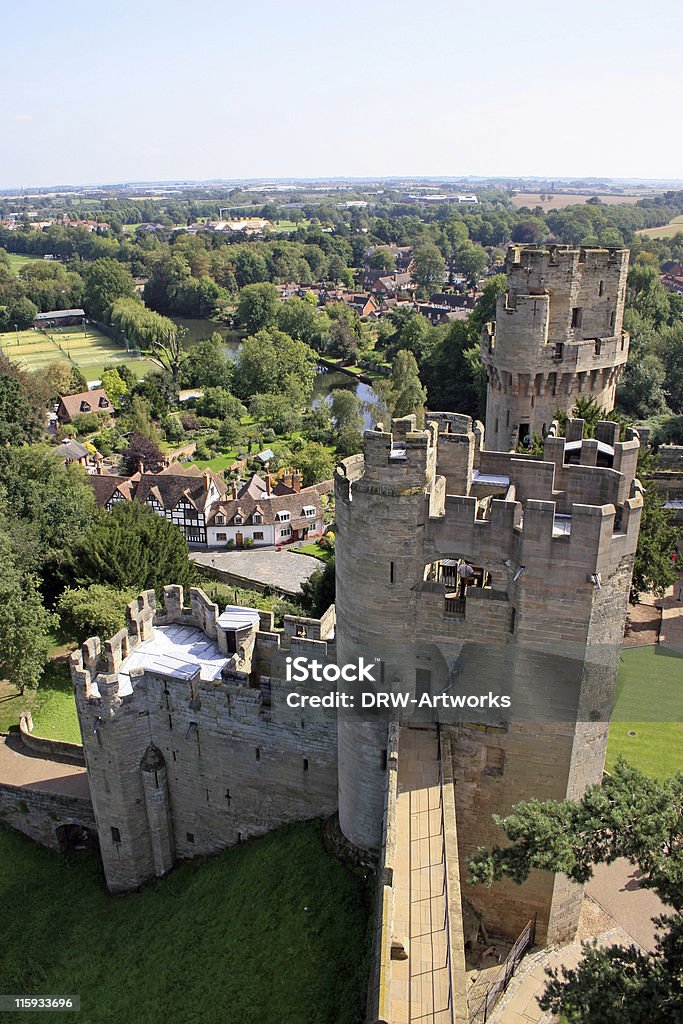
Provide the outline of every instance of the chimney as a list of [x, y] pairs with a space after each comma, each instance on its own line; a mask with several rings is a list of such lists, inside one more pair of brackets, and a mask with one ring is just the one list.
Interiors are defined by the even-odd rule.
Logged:
[[301, 489], [302, 477], [298, 471], [293, 474], [292, 481], [292, 485], [295, 492], [299, 493]]
[[291, 489], [292, 487], [292, 470], [290, 469], [283, 474], [282, 483], [287, 487]]
[[271, 495], [271, 481], [270, 474], [268, 471], [265, 475], [266, 494], [269, 498]]
[[99, 460], [96, 465], [96, 471], [97, 475], [102, 475], [102, 464]]
[[138, 470], [140, 474], [144, 474], [145, 470], [144, 460], [139, 460], [138, 465]]
[[237, 483], [233, 480], [232, 487], [232, 498], [233, 500], [237, 498]]
[[204, 489], [207, 493], [210, 487], [211, 481], [211, 477], [209, 473], [205, 472], [203, 477], [204, 483]]

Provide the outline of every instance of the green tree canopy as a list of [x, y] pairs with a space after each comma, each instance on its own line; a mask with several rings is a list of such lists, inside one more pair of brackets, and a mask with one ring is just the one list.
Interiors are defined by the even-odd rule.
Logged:
[[278, 317], [279, 301], [279, 294], [276, 287], [268, 282], [257, 283], [245, 285], [239, 293], [237, 313], [240, 322], [249, 334], [254, 334], [263, 328], [273, 327]]
[[44, 608], [39, 590], [39, 578], [21, 564], [21, 559], [17, 556], [7, 525], [3, 523], [0, 527], [0, 602], [2, 609], [0, 620], [0, 676], [20, 687], [37, 685], [48, 657], [50, 646], [50, 631], [55, 624], [55, 617]]
[[232, 364], [226, 352], [224, 339], [218, 332], [214, 332], [210, 339], [200, 341], [191, 348], [181, 367], [180, 382], [182, 386], [203, 388], [214, 387], [230, 389], [232, 381]]
[[110, 512], [100, 512], [78, 546], [74, 566], [74, 578], [79, 585], [86, 586], [96, 583], [108, 584], [120, 590], [133, 588], [136, 592], [153, 588], [159, 594], [164, 586], [170, 584], [193, 586], [197, 574], [189, 558], [184, 536], [178, 527], [139, 502], [119, 502]]
[[107, 584], [93, 584], [89, 587], [66, 588], [59, 599], [58, 608], [62, 629], [80, 644], [92, 636], [99, 636], [103, 643], [126, 625], [126, 606], [138, 595], [134, 589], [122, 590]]
[[241, 399], [247, 400], [256, 394], [281, 392], [289, 390], [288, 379], [299, 382], [305, 400], [310, 396], [315, 375], [316, 357], [312, 349], [303, 342], [292, 339], [281, 331], [272, 329], [259, 331], [255, 336], [245, 339], [234, 367], [234, 390]]
[[414, 283], [427, 291], [442, 286], [446, 275], [446, 265], [442, 254], [434, 243], [425, 243], [415, 249], [413, 257], [413, 265], [412, 276]]
[[128, 268], [114, 259], [102, 258], [85, 265], [83, 276], [84, 280], [83, 293], [84, 308], [89, 315], [98, 320], [104, 320], [108, 318], [111, 308], [118, 299], [125, 298], [133, 299], [136, 293], [132, 276]]
[[659, 936], [654, 953], [645, 953], [634, 945], [601, 947], [584, 945], [584, 957], [575, 970], [565, 970], [562, 978], [555, 971], [539, 1004], [544, 1010], [563, 1015], [570, 1024], [640, 1024], [644, 1021], [671, 1021], [683, 1019], [683, 818], [683, 772], [658, 782], [621, 760], [603, 784], [589, 787], [580, 802], [531, 801], [518, 804], [510, 816], [496, 819], [511, 845], [479, 850], [469, 863], [471, 881], [488, 885], [506, 876], [523, 883], [532, 869], [562, 872], [579, 884], [591, 879], [594, 865], [624, 857], [642, 870], [642, 885], [654, 889], [663, 901], [673, 907], [674, 913], [658, 919]]

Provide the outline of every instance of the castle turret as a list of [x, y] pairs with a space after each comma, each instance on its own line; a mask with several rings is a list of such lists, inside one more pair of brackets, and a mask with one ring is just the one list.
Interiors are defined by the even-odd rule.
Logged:
[[550, 246], [510, 246], [506, 260], [507, 289], [498, 299], [495, 324], [487, 324], [482, 334], [481, 351], [488, 378], [486, 444], [490, 450], [509, 451], [534, 435], [545, 436], [559, 408], [570, 415], [579, 397], [592, 398], [607, 412], [614, 407], [616, 384], [628, 358], [629, 336], [622, 330], [629, 254], [627, 249]]
[[[434, 715], [448, 735], [452, 751], [458, 838], [462, 865], [480, 845], [490, 846], [502, 840], [492, 815], [506, 816], [521, 799], [575, 799], [601, 778], [642, 503], [635, 472], [639, 443], [634, 435], [619, 442], [616, 424], [601, 422], [597, 439], [583, 439], [580, 421], [571, 421], [567, 438], [548, 437], [542, 459], [480, 449], [481, 431], [466, 417], [427, 413], [427, 429], [417, 432], [411, 420], [394, 420], [391, 433], [379, 429], [365, 433], [365, 455], [347, 459], [336, 471], [337, 642], [340, 661], [382, 658], [384, 688], [419, 700], [426, 694], [445, 710]], [[339, 808], [341, 828], [350, 841], [366, 849], [378, 845], [382, 822], [382, 781], [386, 755], [387, 720], [339, 711]], [[515, 936], [535, 914], [540, 942], [564, 941], [575, 934], [582, 891], [563, 876], [539, 872], [522, 887], [507, 883], [468, 894], [491, 930]], [[399, 721], [415, 720], [415, 705], [393, 712]]]

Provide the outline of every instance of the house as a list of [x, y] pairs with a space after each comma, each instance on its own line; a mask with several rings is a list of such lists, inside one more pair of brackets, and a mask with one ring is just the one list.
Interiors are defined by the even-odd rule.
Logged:
[[431, 296], [431, 304], [438, 305], [447, 306], [453, 309], [473, 309], [476, 303], [476, 294], [464, 293], [436, 293]]
[[375, 315], [379, 309], [378, 304], [372, 296], [364, 295], [348, 295], [343, 299], [351, 308], [358, 312], [361, 317]]
[[325, 504], [324, 499], [333, 489], [333, 481], [327, 481], [301, 489], [301, 476], [295, 473], [289, 473], [274, 484], [269, 474], [253, 474], [249, 481], [240, 488], [234, 483], [231, 497], [222, 498], [212, 509], [207, 519], [207, 542], [209, 547], [224, 547], [230, 542], [239, 547], [249, 540], [256, 546], [284, 544], [322, 534], [325, 528], [324, 517]]
[[62, 396], [60, 398], [56, 413], [58, 422], [62, 426], [71, 422], [75, 416], [90, 413], [98, 413], [103, 412], [111, 415], [114, 410], [105, 390], [101, 387], [78, 394]]
[[130, 477], [115, 475], [95, 474], [89, 478], [98, 506], [110, 510], [120, 501], [137, 501], [144, 504], [179, 527], [183, 533], [188, 544], [192, 546], [207, 546], [207, 522], [215, 506], [224, 494], [224, 486], [210, 470], [202, 472], [195, 466], [181, 466], [173, 464], [157, 473], [141, 471]]
[[95, 472], [97, 464], [103, 459], [99, 452], [92, 453], [85, 445], [74, 439], [66, 439], [57, 444], [57, 450], [64, 461], [65, 465], [76, 462], [83, 466], [90, 472]]
[[662, 272], [659, 278], [667, 289], [677, 294], [683, 294], [683, 266], [680, 262], [668, 261], [662, 265]]
[[55, 310], [39, 313], [34, 317], [33, 326], [38, 328], [72, 326], [77, 325], [81, 325], [86, 314], [83, 309], [77, 308], [75, 309]]
[[370, 286], [370, 290], [373, 295], [385, 297], [409, 297], [416, 292], [416, 287], [409, 272], [397, 272], [390, 275], [383, 275], [376, 279]]

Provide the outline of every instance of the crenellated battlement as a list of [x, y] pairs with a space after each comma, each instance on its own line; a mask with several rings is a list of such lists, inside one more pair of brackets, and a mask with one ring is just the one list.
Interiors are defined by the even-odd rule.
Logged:
[[495, 324], [486, 324], [481, 335], [481, 353], [488, 379], [486, 431], [490, 449], [512, 450], [535, 434], [543, 437], [558, 408], [569, 414], [580, 396], [593, 397], [599, 406], [609, 411], [614, 405], [616, 385], [628, 357], [629, 337], [623, 329], [623, 322], [629, 254], [624, 248], [553, 246], [510, 246], [506, 259], [506, 290], [498, 297]]

